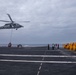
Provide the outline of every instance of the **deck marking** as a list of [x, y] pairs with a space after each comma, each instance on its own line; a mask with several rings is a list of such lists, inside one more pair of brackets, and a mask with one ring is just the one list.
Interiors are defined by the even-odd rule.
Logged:
[[40, 65], [42, 66], [42, 62]]
[[40, 71], [38, 71], [37, 75], [41, 74], [40, 73]]
[[42, 67], [40, 64], [39, 70], [41, 70], [41, 66]]
[[[76, 55], [25, 55], [13, 54], [0, 54], [0, 56], [5, 56], [16, 57], [76, 57]], [[44, 59], [45, 58], [43, 58], [43, 59]]]
[[76, 61], [37, 61], [25, 60], [10, 60], [4, 59], [0, 59], [0, 61], [7, 62], [20, 62], [25, 63], [23, 62], [27, 63], [25, 62], [32, 63], [56, 63], [56, 64], [60, 63], [64, 64], [65, 63], [70, 64], [71, 63], [75, 63], [76, 65]]
[[[37, 74], [38, 75], [39, 75], [43, 64], [41, 61]], [[44, 57], [43, 56], [42, 61], [44, 61]], [[46, 50], [44, 53], [45, 56], [46, 52]]]

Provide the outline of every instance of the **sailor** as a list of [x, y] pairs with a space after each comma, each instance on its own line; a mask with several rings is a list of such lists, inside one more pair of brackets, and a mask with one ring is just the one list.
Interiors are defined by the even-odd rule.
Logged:
[[52, 50], [54, 50], [55, 46], [56, 45], [52, 44]]
[[58, 50], [59, 48], [59, 43], [58, 45]]
[[8, 45], [8, 47], [11, 47], [12, 46], [11, 41]]
[[48, 43], [48, 45], [48, 51], [50, 48]]

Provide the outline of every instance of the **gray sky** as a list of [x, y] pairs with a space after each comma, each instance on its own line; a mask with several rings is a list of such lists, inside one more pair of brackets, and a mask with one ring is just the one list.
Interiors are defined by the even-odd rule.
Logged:
[[[11, 15], [12, 19], [16, 21], [16, 22], [22, 20], [20, 21], [24, 21], [29, 20], [31, 22], [29, 23], [23, 23], [17, 22], [24, 26], [25, 27], [17, 30], [13, 30], [12, 41], [12, 43], [17, 44], [15, 43], [28, 44], [40, 44], [57, 43], [63, 43], [76, 41], [76, 0], [0, 0], [0, 19], [3, 20], [9, 20], [8, 16], [5, 14], [9, 13]], [[8, 43], [10, 41], [11, 31], [12, 30], [0, 30], [0, 42], [1, 44]], [[4, 25], [6, 23], [1, 23], [0, 21], [0, 26]]]

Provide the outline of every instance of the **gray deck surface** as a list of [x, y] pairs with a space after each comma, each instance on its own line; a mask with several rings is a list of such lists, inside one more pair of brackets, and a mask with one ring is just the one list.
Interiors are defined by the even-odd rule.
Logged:
[[[0, 48], [0, 75], [76, 75], [76, 57], [68, 57], [68, 56], [75, 56], [76, 54], [76, 53], [72, 52], [68, 50], [63, 49], [47, 50], [47, 47], [31, 48], [31, 47], [29, 48], [19, 48], [21, 49], [17, 48]], [[61, 56], [60, 57], [54, 57], [52, 56]], [[62, 62], [66, 61], [65, 62], [65, 63]], [[61, 57], [62, 56], [65, 56], [63, 57]], [[67, 56], [66, 58], [65, 55], [66, 56]], [[19, 56], [16, 56], [17, 55]]]

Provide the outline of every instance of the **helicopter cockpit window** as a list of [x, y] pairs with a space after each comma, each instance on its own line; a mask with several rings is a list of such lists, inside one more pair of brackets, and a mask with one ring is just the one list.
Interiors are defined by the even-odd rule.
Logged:
[[14, 24], [12, 25], [16, 26], [16, 24]]
[[9, 24], [5, 24], [5, 27], [9, 27], [10, 25]]

